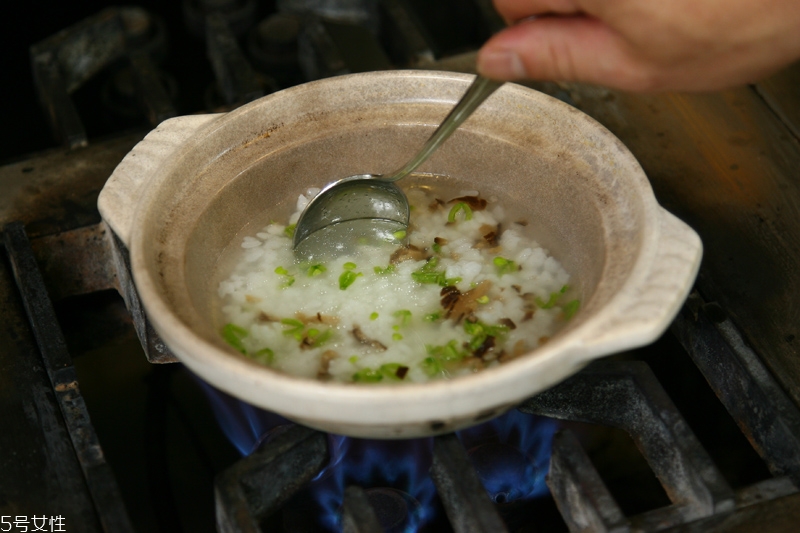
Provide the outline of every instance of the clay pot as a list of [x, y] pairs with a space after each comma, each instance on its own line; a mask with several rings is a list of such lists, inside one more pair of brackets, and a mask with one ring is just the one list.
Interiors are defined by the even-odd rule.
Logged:
[[398, 438], [448, 432], [498, 415], [526, 398], [571, 375], [595, 358], [648, 343], [660, 336], [679, 309], [695, 278], [702, 253], [697, 234], [657, 204], [649, 183], [635, 158], [610, 132], [580, 111], [548, 96], [514, 84], [506, 84], [486, 102], [420, 170], [449, 176], [463, 187], [509, 199], [536, 225], [536, 237], [579, 282], [581, 309], [562, 331], [531, 353], [498, 366], [456, 380], [392, 386], [331, 383], [293, 377], [265, 368], [234, 351], [222, 341], [213, 313], [215, 269], [221, 252], [244, 226], [268, 210], [275, 220], [289, 215], [300, 192], [350, 174], [388, 172], [407, 160], [430, 134], [469, 85], [472, 76], [442, 72], [389, 71], [330, 78], [278, 92], [226, 114], [186, 116], [165, 121], [130, 152], [114, 172], [100, 195], [99, 208], [105, 221], [129, 248], [135, 284], [152, 324], [177, 357], [202, 378], [238, 398], [324, 431], [363, 437]]

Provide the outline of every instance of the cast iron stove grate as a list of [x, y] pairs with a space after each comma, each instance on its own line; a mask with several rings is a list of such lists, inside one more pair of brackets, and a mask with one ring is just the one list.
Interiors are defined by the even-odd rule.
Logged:
[[[522, 403], [517, 409], [525, 413], [616, 427], [629, 433], [661, 483], [672, 504], [634, 516], [624, 516], [575, 436], [567, 429], [555, 434], [547, 484], [570, 531], [660, 531], [688, 524], [699, 528], [747, 517], [758, 506], [796, 493], [800, 472], [797, 411], [742, 340], [729, 320], [716, 317], [714, 306], [703, 305], [699, 296], [693, 293], [672, 328], [771, 472], [773, 477], [733, 491], [647, 365], [639, 361], [599, 361], [551, 389]], [[82, 489], [69, 496], [77, 500], [74, 521], [87, 524], [86, 530], [101, 528], [108, 531], [131, 531], [130, 521], [86, 411], [61, 331], [29, 241], [21, 223], [12, 223], [3, 228], [5, 248], [32, 331], [71, 443], [63, 463], [77, 456]], [[237, 462], [218, 476], [215, 489], [217, 525], [219, 531], [259, 531], [259, 525], [325, 467], [329, 454], [325, 434], [297, 425], [283, 432], [254, 453]], [[481, 484], [459, 438], [452, 434], [435, 438], [431, 475], [453, 531], [505, 531], [503, 520]], [[345, 491], [341, 521], [345, 531], [376, 531], [379, 523], [362, 487], [352, 486]], [[138, 328], [142, 344], [148, 353], [158, 346], [158, 358], [168, 353], [148, 324]], [[124, 269], [116, 278], [130, 284], [120, 242], [109, 235], [107, 261], [114, 247]], [[136, 311], [135, 293], [130, 286], [117, 289], [128, 297], [128, 306]], [[63, 443], [64, 434], [51, 433], [49, 439]]]

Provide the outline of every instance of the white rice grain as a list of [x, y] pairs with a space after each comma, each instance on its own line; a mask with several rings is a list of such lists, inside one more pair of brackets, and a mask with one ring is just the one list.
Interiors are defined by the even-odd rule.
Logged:
[[[394, 247], [368, 247], [318, 266], [296, 263], [285, 224], [273, 223], [242, 240], [240, 261], [218, 287], [226, 339], [234, 335], [237, 349], [279, 371], [303, 377], [345, 381], [418, 382], [440, 378], [450, 378], [486, 368], [536, 348], [564, 324], [564, 306], [572, 296], [560, 294], [570, 279], [559, 263], [522, 231], [522, 226], [508, 224], [501, 206], [490, 204], [486, 210], [472, 212], [470, 221], [465, 211], [458, 211], [454, 224], [447, 221], [452, 203], [431, 212], [432, 197], [413, 190], [408, 197], [421, 208], [413, 210], [409, 242], [424, 252], [427, 259], [398, 262], [388, 274], [374, 271], [389, 266]], [[467, 316], [449, 317], [443, 305], [444, 294], [457, 289], [459, 300], [473, 302]], [[296, 222], [301, 211], [320, 189], [312, 189], [297, 198], [297, 211], [289, 217], [289, 225]], [[486, 226], [506, 228], [499, 237], [499, 245], [485, 242]], [[476, 287], [490, 287], [484, 297], [473, 301], [464, 295]], [[351, 271], [355, 279], [344, 291], [340, 287], [340, 276]], [[427, 270], [437, 277], [432, 283], [421, 283], [414, 278]], [[462, 191], [460, 196], [478, 196], [476, 191]], [[445, 244], [434, 251], [434, 238]], [[486, 340], [486, 331], [490, 331], [493, 344]], [[456, 288], [443, 291], [442, 283]], [[475, 327], [483, 328], [484, 334], [475, 333]]]

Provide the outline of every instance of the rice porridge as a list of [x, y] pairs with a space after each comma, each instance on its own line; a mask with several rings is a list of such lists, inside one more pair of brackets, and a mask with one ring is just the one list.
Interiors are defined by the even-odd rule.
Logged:
[[573, 295], [568, 274], [554, 258], [527, 235], [525, 220], [508, 220], [501, 205], [492, 198], [484, 198], [476, 191], [465, 191], [443, 198], [423, 187], [406, 190], [412, 208], [409, 229], [381, 245], [362, 245], [349, 255], [318, 263], [296, 261], [292, 249], [293, 226], [315, 189], [299, 197], [296, 212], [284, 223], [274, 222], [243, 239], [237, 265], [219, 285], [222, 336], [234, 349], [275, 370], [308, 378], [348, 382], [397, 383], [456, 377], [490, 367], [529, 352], [548, 340], [578, 310], [579, 302]]

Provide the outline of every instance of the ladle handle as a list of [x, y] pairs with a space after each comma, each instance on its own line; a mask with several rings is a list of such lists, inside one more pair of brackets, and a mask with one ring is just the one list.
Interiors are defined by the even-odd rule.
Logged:
[[408, 175], [429, 158], [433, 153], [474, 111], [488, 97], [505, 82], [477, 76], [459, 101], [431, 136], [421, 150], [404, 166], [391, 174], [384, 175], [380, 179], [391, 182], [396, 181]]

